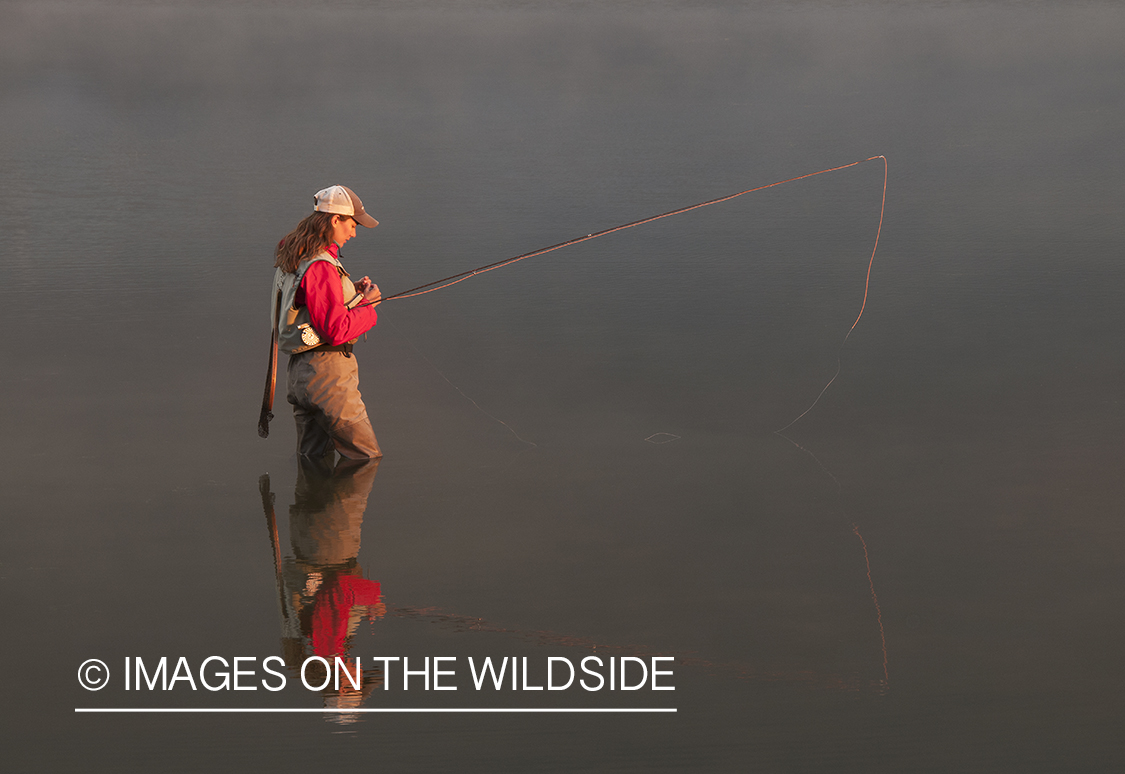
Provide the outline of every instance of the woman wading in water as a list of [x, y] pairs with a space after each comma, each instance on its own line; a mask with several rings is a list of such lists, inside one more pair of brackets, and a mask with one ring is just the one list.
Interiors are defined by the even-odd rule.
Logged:
[[365, 212], [360, 198], [347, 187], [336, 185], [317, 192], [314, 211], [278, 244], [275, 256], [275, 294], [281, 292], [273, 312], [279, 350], [289, 355], [287, 370], [287, 400], [293, 406], [297, 432], [298, 454], [315, 459], [336, 451], [348, 459], [376, 459], [382, 455], [358, 387], [358, 366], [351, 349], [357, 338], [375, 325], [378, 317], [374, 307], [381, 299], [380, 289], [366, 276], [354, 284], [338, 259], [341, 246], [356, 234], [356, 224], [372, 229], [379, 223]]

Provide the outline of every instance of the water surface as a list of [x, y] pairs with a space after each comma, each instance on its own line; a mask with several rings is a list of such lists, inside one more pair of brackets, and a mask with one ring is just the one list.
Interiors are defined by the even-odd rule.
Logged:
[[[354, 765], [400, 771], [1112, 771], [1121, 768], [1122, 436], [1122, 98], [1124, 12], [1112, 3], [438, 3], [6, 3], [0, 6], [0, 266], [6, 348], [1, 573], [7, 588], [5, 758], [18, 771], [236, 770]], [[308, 209], [313, 191], [336, 182], [352, 186], [381, 224], [344, 248], [345, 265], [391, 292], [645, 216], [883, 153], [890, 163], [885, 220], [862, 321], [840, 349], [859, 310], [880, 211], [882, 166], [873, 161], [604, 237], [382, 308], [380, 324], [357, 349], [365, 398], [386, 457], [358, 493], [301, 478], [283, 395], [267, 442], [253, 433], [266, 357], [270, 248]], [[670, 707], [675, 715], [364, 715], [75, 715], [74, 707], [323, 707], [318, 692], [125, 692], [122, 659], [308, 654], [298, 621], [324, 583], [378, 583], [379, 604], [362, 605], [346, 644], [351, 657], [674, 655], [676, 692], [656, 693], [391, 692], [367, 685], [363, 707]], [[117, 670], [108, 689], [91, 694], [75, 684], [75, 669], [92, 657]], [[841, 374], [813, 411], [780, 436], [775, 433], [808, 407], [837, 368]], [[258, 487], [268, 472], [276, 541]]]

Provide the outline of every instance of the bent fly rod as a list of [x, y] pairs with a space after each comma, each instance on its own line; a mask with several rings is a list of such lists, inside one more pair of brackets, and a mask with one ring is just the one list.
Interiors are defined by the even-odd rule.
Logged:
[[[382, 297], [378, 303], [421, 295], [445, 288], [481, 274], [530, 258], [603, 236], [658, 220], [734, 199], [744, 195], [823, 174], [856, 166], [872, 160], [881, 159], [884, 165], [883, 200], [880, 213], [879, 232], [881, 228], [885, 203], [887, 172], [886, 156], [878, 155], [863, 160], [794, 177], [651, 216], [582, 236], [466, 271], [388, 296]], [[876, 234], [876, 249], [880, 234]], [[869, 281], [871, 263], [869, 261], [868, 276]], [[865, 285], [864, 305], [866, 300], [866, 289]]]

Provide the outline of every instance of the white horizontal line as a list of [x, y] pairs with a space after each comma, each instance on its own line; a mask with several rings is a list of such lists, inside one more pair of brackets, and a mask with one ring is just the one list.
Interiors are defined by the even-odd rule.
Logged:
[[677, 713], [677, 708], [386, 708], [381, 707], [348, 709], [334, 708], [75, 708], [75, 713], [333, 713], [342, 714], [365, 713]]

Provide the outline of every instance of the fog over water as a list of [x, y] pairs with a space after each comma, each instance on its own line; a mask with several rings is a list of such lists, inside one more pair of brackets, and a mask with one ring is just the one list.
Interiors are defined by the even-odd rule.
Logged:
[[[1125, 762], [1120, 740], [1125, 552], [1122, 500], [1125, 289], [1124, 11], [1117, 3], [905, 2], [243, 2], [0, 3], [0, 301], [5, 343], [0, 573], [5, 585], [5, 771], [221, 771], [361, 766], [396, 771], [1118, 771]], [[541, 255], [432, 294], [382, 304], [379, 324], [356, 348], [364, 398], [386, 456], [376, 470], [299, 467], [282, 378], [267, 441], [253, 432], [266, 362], [273, 245], [309, 211], [313, 192], [338, 182], [354, 189], [380, 223], [341, 250], [353, 276], [371, 275], [386, 294], [661, 212], [882, 154], [888, 163], [885, 215], [865, 305], [864, 280], [880, 217], [883, 163], [875, 159]], [[458, 658], [457, 692], [423, 691], [373, 671], [362, 689], [330, 695], [304, 689], [292, 670], [284, 691], [125, 690], [123, 659], [279, 657], [291, 665], [312, 654]], [[473, 690], [466, 658], [582, 658], [674, 656], [674, 692]], [[74, 708], [677, 708], [676, 714], [97, 715]], [[107, 662], [111, 683], [95, 693], [75, 684], [75, 669], [92, 657]], [[327, 592], [353, 595], [332, 627], [316, 629]]]

